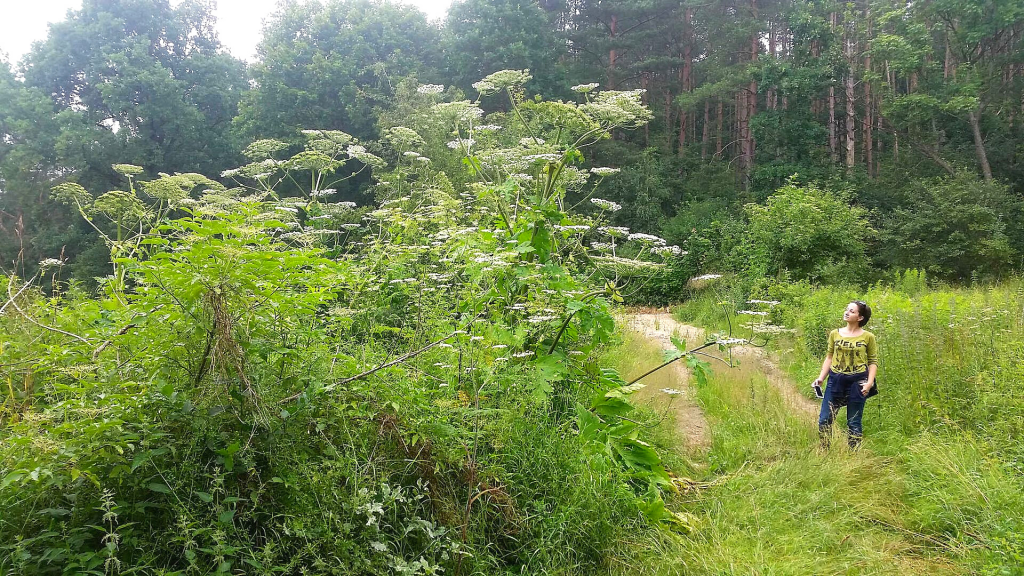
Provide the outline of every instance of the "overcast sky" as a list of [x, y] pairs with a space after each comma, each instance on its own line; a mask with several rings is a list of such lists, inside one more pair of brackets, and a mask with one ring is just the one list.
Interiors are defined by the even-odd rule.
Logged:
[[[0, 0], [0, 53], [6, 54], [12, 63], [17, 63], [31, 47], [32, 42], [46, 38], [48, 23], [63, 21], [68, 10], [81, 8], [81, 0]], [[278, 0], [217, 0], [215, 12], [219, 37], [224, 46], [235, 56], [247, 60], [253, 58], [262, 27], [262, 20], [273, 11]], [[433, 20], [443, 16], [452, 0], [402, 0], [407, 4], [415, 5]], [[177, 4], [179, 0], [171, 0], [172, 4]]]

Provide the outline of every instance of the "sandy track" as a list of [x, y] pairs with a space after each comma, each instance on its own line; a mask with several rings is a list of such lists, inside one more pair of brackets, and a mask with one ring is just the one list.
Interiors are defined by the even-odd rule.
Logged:
[[[680, 361], [669, 366], [677, 377], [681, 394], [669, 402], [668, 396], [658, 391], [646, 389], [638, 393], [640, 397], [650, 402], [657, 410], [673, 412], [677, 432], [687, 448], [706, 449], [710, 444], [710, 431], [708, 423], [696, 400], [688, 369]], [[764, 349], [752, 346], [732, 346], [732, 357], [741, 361], [744, 369], [759, 372], [777, 390], [789, 410], [796, 414], [807, 417], [808, 422], [814, 422], [820, 408], [819, 403], [799, 393], [795, 384]], [[627, 326], [664, 349], [673, 348], [670, 338], [674, 335], [685, 340], [689, 348], [704, 343], [704, 329], [678, 322], [667, 312], [638, 312], [627, 315]]]
[[[646, 388], [638, 392], [637, 396], [661, 413], [670, 413], [678, 436], [687, 449], [704, 451], [710, 446], [711, 438], [709, 426], [704, 414], [696, 400], [696, 393], [692, 385], [690, 372], [682, 362], [675, 362], [665, 369], [672, 371], [678, 384], [675, 388], [682, 393], [673, 397], [654, 389]], [[630, 329], [656, 344], [663, 349], [673, 348], [670, 338], [675, 335], [684, 339], [689, 343], [703, 341], [703, 331], [698, 328], [678, 323], [667, 313], [649, 313], [627, 315], [627, 325]]]

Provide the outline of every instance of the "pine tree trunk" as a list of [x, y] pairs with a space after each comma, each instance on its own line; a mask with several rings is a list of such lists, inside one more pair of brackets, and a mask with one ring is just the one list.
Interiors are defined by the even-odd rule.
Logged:
[[723, 150], [722, 132], [723, 128], [724, 104], [720, 97], [717, 102], [716, 111], [717, 116], [716, 125], [716, 156], [721, 157]]
[[702, 160], [706, 159], [709, 140], [709, 130], [710, 108], [710, 102], [706, 98], [704, 109], [704, 117], [702, 129], [702, 135], [701, 156]]
[[[829, 119], [829, 143], [831, 159], [835, 163], [838, 159], [838, 141], [836, 117], [836, 98], [834, 81], [829, 87], [828, 105]], [[834, 11], [830, 16], [831, 27], [834, 33], [836, 25], [836, 14]]]
[[[607, 75], [607, 84], [609, 88], [614, 90], [616, 85], [615, 80], [615, 73], [617, 54], [614, 47], [609, 50], [609, 65]], [[611, 18], [610, 29], [610, 37], [612, 40], [614, 46], [616, 36], [617, 22], [617, 17], [613, 15]]]
[[845, 44], [846, 58], [850, 68], [846, 74], [845, 85], [846, 107], [846, 135], [845, 133], [846, 143], [845, 165], [848, 170], [853, 169], [855, 162], [855, 129], [856, 121], [854, 81], [854, 60], [853, 55], [854, 51], [853, 38], [848, 37]]
[[[873, 107], [871, 85], [869, 78], [871, 71], [871, 62], [870, 41], [865, 45], [864, 70], [865, 76], [864, 81], [864, 96], [865, 100], [864, 109], [864, 122], [862, 131], [863, 135], [864, 158], [869, 177], [874, 177], [873, 154]], [[870, 40], [872, 34], [872, 23], [870, 13], [870, 9], [865, 9], [865, 17], [867, 21], [867, 35]]]
[[666, 89], [665, 92], [665, 108], [664, 112], [665, 118], [664, 122], [665, 126], [665, 132], [667, 136], [666, 146], [670, 153], [671, 151], [673, 141], [672, 134], [673, 119], [672, 110], [672, 96], [670, 90]]
[[975, 145], [975, 149], [985, 182], [990, 183], [993, 179], [991, 168], [988, 161], [983, 139], [980, 129], [979, 111], [969, 111], [969, 118]]
[[[742, 103], [746, 105], [743, 124], [743, 134], [741, 138], [742, 150], [742, 169], [744, 190], [749, 190], [754, 163], [755, 145], [751, 127], [751, 121], [756, 114], [758, 85], [756, 80], [751, 80], [746, 92]], [[750, 59], [752, 63], [757, 61], [759, 49], [759, 34], [755, 31], [750, 40]], [[757, 0], [751, 0], [752, 17], [756, 20], [758, 16]]]
[[[692, 8], [687, 7], [684, 12], [684, 40], [683, 67], [680, 73], [680, 78], [681, 90], [685, 92], [691, 91], [692, 87], [691, 77], [692, 71]], [[679, 156], [683, 155], [686, 142], [687, 118], [687, 112], [684, 110], [680, 112], [679, 139]]]
[[[777, 55], [776, 29], [775, 28], [774, 22], [769, 22], [769, 33], [768, 38], [769, 48], [769, 52], [773, 61], [776, 59]], [[774, 86], [767, 91], [766, 104], [766, 108], [772, 110], [776, 110], [776, 94]]]

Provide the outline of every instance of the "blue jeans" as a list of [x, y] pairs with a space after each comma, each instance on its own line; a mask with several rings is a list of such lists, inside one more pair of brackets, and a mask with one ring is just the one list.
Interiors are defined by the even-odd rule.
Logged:
[[863, 435], [862, 420], [866, 397], [862, 391], [861, 384], [868, 378], [867, 371], [853, 374], [845, 374], [830, 372], [822, 403], [819, 419], [819, 430], [823, 444], [827, 445], [831, 427], [839, 408], [846, 406], [847, 410], [847, 423], [849, 431], [849, 443], [851, 447], [857, 447]]

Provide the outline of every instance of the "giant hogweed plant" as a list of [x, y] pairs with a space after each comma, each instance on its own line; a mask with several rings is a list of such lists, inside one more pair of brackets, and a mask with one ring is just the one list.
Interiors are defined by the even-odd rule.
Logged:
[[[70, 182], [54, 188], [57, 199], [73, 205], [106, 238], [115, 272], [103, 282], [106, 296], [94, 301], [73, 288], [41, 299], [12, 277], [7, 285], [12, 314], [0, 317], [6, 332], [28, 334], [1, 349], [8, 390], [2, 406], [7, 447], [0, 462], [0, 496], [7, 510], [43, 535], [17, 541], [19, 555], [41, 551], [97, 566], [118, 552], [89, 556], [90, 516], [114, 490], [124, 517], [131, 502], [159, 502], [167, 523], [200, 526], [206, 518], [217, 530], [185, 531], [185, 567], [267, 563], [253, 554], [269, 542], [245, 527], [275, 525], [255, 503], [296, 480], [295, 472], [267, 478], [289, 430], [313, 430], [329, 444], [341, 441], [326, 414], [392, 429], [410, 455], [426, 451], [468, 471], [461, 475], [470, 486], [463, 525], [501, 482], [485, 469], [501, 420], [482, 415], [536, 409], [570, 422], [596, 456], [615, 461], [637, 490], [640, 506], [653, 520], [681, 520], [664, 509], [659, 490], [673, 485], [657, 453], [640, 439], [628, 395], [639, 388], [589, 360], [615, 328], [609, 309], [626, 279], [656, 266], [679, 250], [659, 239], [606, 225], [615, 204], [591, 196], [614, 168], [582, 169], [586, 147], [617, 130], [635, 128], [651, 118], [636, 92], [594, 92], [594, 85], [577, 87], [584, 102], [522, 102], [525, 71], [501, 71], [479, 82], [480, 98], [505, 97], [512, 112], [485, 115], [478, 102], [442, 100], [436, 87], [421, 87], [419, 105], [406, 126], [390, 126], [379, 143], [362, 144], [340, 131], [306, 130], [304, 147], [292, 155], [286, 143], [261, 139], [246, 148], [247, 164], [220, 175], [228, 185], [191, 173], [140, 180], [141, 168], [118, 165], [129, 190], [97, 196]], [[376, 535], [370, 556], [357, 561], [394, 570], [420, 562], [411, 573], [429, 573], [434, 563], [462, 559], [462, 543], [412, 516], [399, 521], [433, 536], [422, 542]], [[71, 539], [49, 531], [24, 495], [34, 491], [54, 500], [73, 493]], [[368, 168], [376, 171], [378, 207], [333, 200], [336, 182]], [[136, 544], [132, 562], [174, 565], [163, 546], [138, 554], [144, 535], [132, 522], [104, 529]], [[564, 203], [571, 188], [590, 200], [580, 212]], [[289, 537], [277, 536], [275, 551], [290, 555]], [[434, 165], [462, 165], [463, 174], [446, 174]], [[283, 186], [299, 195], [281, 197]]]

